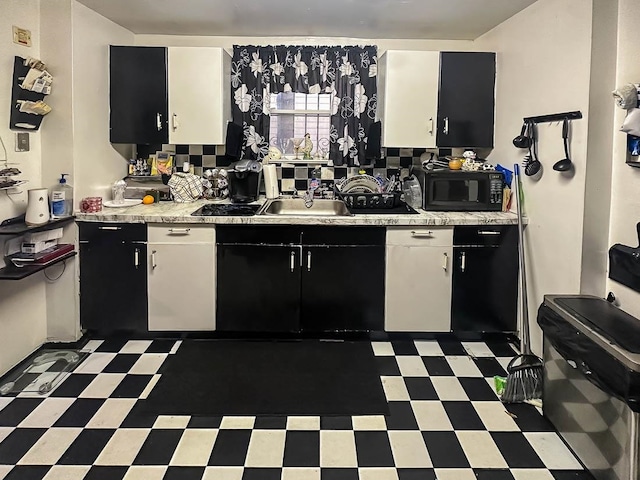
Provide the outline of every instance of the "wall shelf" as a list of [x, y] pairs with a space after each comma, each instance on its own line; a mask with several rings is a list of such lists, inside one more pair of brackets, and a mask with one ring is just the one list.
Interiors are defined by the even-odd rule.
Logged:
[[20, 235], [32, 232], [41, 231], [59, 227], [74, 220], [76, 217], [71, 216], [63, 218], [52, 220], [44, 224], [36, 226], [28, 226], [23, 222], [4, 226], [0, 226], [0, 235]]
[[527, 117], [523, 119], [525, 123], [535, 123], [556, 122], [556, 121], [560, 122], [566, 119], [570, 120], [574, 120], [583, 118], [581, 111], [572, 111], [568, 112], [551, 114], [537, 116]]
[[32, 265], [20, 267], [17, 267], [12, 264], [0, 269], [0, 280], [20, 280], [39, 272], [49, 267], [73, 257], [78, 254], [76, 251], [71, 251], [45, 264]]

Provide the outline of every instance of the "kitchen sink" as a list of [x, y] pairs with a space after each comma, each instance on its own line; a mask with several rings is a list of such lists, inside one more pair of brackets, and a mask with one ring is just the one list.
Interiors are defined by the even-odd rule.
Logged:
[[341, 200], [315, 199], [310, 207], [306, 207], [305, 202], [303, 198], [285, 198], [279, 199], [268, 200], [259, 211], [258, 214], [263, 215], [281, 215], [304, 216], [350, 216], [352, 215], [345, 203]]

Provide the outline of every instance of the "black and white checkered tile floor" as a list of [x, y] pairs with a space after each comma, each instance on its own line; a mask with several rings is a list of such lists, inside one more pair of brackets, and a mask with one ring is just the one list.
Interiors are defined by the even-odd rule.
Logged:
[[163, 340], [147, 341], [91, 341], [85, 347], [94, 352], [46, 398], [36, 395], [0, 398], [0, 479], [9, 480], [193, 480], [436, 480], [592, 480], [550, 425], [531, 405], [508, 406], [508, 414], [493, 390], [493, 374], [505, 375], [504, 368], [515, 352], [505, 343], [442, 341], [372, 342], [390, 409], [390, 416], [334, 417], [143, 417], [137, 413], [136, 400], [146, 397], [160, 375], [158, 371], [165, 358], [178, 350], [180, 342]]

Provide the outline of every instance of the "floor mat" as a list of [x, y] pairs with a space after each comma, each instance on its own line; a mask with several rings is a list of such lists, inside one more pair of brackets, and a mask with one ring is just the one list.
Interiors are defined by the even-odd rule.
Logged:
[[158, 415], [359, 415], [388, 414], [389, 410], [380, 379], [378, 367], [370, 345], [366, 342], [278, 341], [201, 341], [184, 341], [176, 354], [169, 356], [162, 368], [162, 376], [142, 406], [146, 412]]

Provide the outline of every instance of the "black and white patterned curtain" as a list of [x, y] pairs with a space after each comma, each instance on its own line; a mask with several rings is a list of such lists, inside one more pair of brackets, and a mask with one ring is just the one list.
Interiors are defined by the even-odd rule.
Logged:
[[370, 126], [375, 120], [377, 101], [377, 48], [373, 46], [360, 47], [356, 46], [343, 47], [317, 46], [234, 46], [231, 74], [232, 116], [234, 123], [243, 126], [245, 141], [244, 157], [261, 160], [269, 153], [270, 94], [283, 92], [306, 93], [330, 93], [332, 97], [329, 157], [337, 165], [365, 165], [365, 152]]

